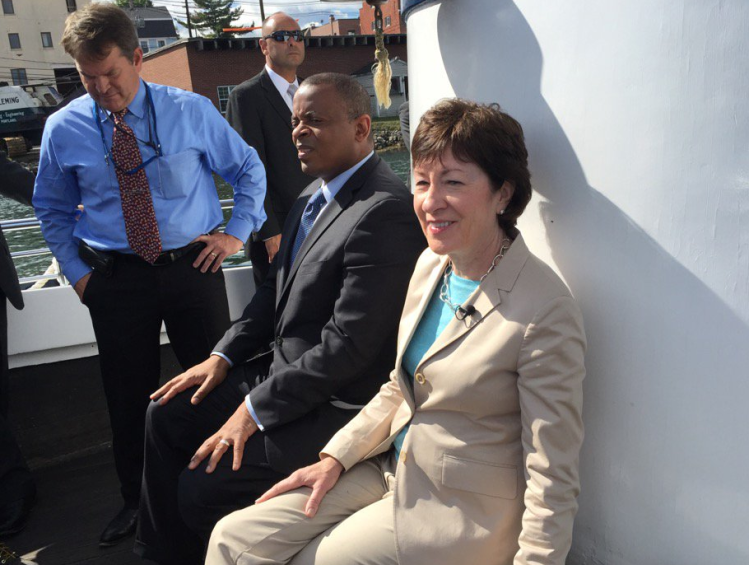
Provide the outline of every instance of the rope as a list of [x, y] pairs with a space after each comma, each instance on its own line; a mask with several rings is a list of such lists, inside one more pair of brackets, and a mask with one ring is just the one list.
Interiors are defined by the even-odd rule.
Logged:
[[374, 87], [377, 100], [379, 105], [387, 109], [391, 106], [390, 91], [391, 85], [392, 71], [389, 60], [389, 54], [384, 44], [383, 22], [382, 11], [379, 5], [374, 6], [375, 12], [375, 44], [376, 46], [375, 57], [377, 61], [372, 67]]

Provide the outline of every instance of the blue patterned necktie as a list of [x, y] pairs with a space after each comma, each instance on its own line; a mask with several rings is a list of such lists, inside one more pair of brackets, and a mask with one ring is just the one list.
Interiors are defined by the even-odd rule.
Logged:
[[312, 196], [309, 200], [304, 210], [293, 246], [290, 265], [294, 265], [293, 264], [298, 252], [307, 236], [320, 212], [326, 203], [322, 188], [319, 188]]

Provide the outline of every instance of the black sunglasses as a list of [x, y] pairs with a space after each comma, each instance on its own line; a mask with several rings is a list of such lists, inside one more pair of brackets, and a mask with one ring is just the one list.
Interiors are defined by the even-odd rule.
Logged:
[[278, 31], [274, 32], [267, 36], [263, 37], [263, 39], [272, 39], [278, 42], [287, 42], [290, 38], [294, 38], [295, 41], [300, 42], [304, 41], [304, 32], [300, 30], [296, 30], [292, 31]]

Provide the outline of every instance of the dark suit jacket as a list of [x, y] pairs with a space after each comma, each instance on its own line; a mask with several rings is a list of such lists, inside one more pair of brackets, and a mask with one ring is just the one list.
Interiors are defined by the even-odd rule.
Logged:
[[[15, 162], [8, 160], [4, 152], [0, 152], [0, 193], [30, 207], [34, 184], [34, 175]], [[8, 298], [12, 305], [18, 309], [23, 309], [23, 300], [16, 271], [10, 255], [8, 244], [0, 229], [0, 291]]]
[[315, 179], [303, 173], [291, 136], [291, 112], [273, 83], [265, 69], [261, 73], [237, 86], [231, 93], [228, 104], [226, 117], [231, 125], [249, 145], [256, 149], [266, 169], [267, 181], [267, 189], [264, 204], [267, 219], [258, 233], [261, 240], [267, 239], [282, 232], [284, 221], [301, 191]]
[[412, 208], [412, 198], [401, 181], [376, 154], [357, 171], [321, 213], [291, 266], [288, 258], [306, 202], [322, 183], [317, 179], [303, 193], [291, 211], [282, 238], [282, 244], [264, 284], [258, 290], [239, 321], [232, 326], [215, 349], [236, 363], [246, 360], [258, 347], [275, 340], [269, 377], [251, 391], [252, 405], [265, 430], [267, 456], [273, 468], [285, 473], [316, 461], [321, 446], [357, 412], [338, 408], [329, 401], [336, 400], [355, 405], [364, 405], [373, 397], [393, 369], [398, 324], [410, 275], [417, 259], [426, 243]]

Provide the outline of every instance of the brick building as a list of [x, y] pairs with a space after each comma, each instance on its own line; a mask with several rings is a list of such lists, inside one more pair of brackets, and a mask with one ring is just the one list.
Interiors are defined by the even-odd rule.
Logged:
[[326, 36], [353, 35], [360, 35], [359, 19], [336, 19], [332, 14], [328, 23], [324, 24], [311, 25], [309, 28], [309, 33], [311, 37]]
[[[233, 87], [261, 72], [265, 62], [257, 38], [231, 39], [204, 39], [194, 38], [181, 40], [145, 56], [141, 76], [148, 81], [174, 86], [206, 96], [223, 112], [230, 92]], [[299, 69], [299, 75], [303, 77], [326, 71], [353, 74], [365, 65], [374, 63], [374, 36], [329, 36], [325, 37], [312, 37], [308, 39], [305, 62]], [[387, 35], [384, 41], [391, 57], [397, 57], [401, 60], [407, 60], [406, 35]]]
[[[383, 17], [383, 32], [386, 34], [406, 34], [406, 25], [401, 16], [401, 0], [389, 0], [381, 6]], [[364, 1], [359, 11], [360, 31], [361, 35], [374, 35], [375, 31], [374, 9]]]

